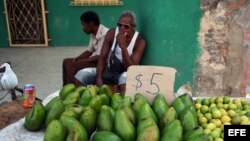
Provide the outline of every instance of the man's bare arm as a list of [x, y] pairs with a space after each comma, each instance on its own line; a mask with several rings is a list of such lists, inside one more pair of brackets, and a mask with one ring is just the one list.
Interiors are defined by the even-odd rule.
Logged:
[[115, 31], [116, 30], [112, 29], [108, 31], [105, 38], [101, 52], [101, 53], [98, 60], [97, 71], [97, 85], [102, 85], [102, 75], [105, 64], [109, 54], [110, 50], [112, 46], [112, 44], [114, 37]]
[[85, 51], [80, 55], [75, 58], [75, 62], [76, 61], [80, 59], [84, 59], [87, 58], [92, 55], [92, 52], [91, 52], [87, 50], [88, 51]]
[[122, 55], [123, 59], [124, 67], [127, 68], [132, 65], [137, 65], [139, 64], [145, 48], [146, 44], [145, 40], [140, 36], [138, 36], [138, 38], [135, 44], [133, 52], [131, 56], [129, 56], [127, 49], [128, 48], [122, 48]]

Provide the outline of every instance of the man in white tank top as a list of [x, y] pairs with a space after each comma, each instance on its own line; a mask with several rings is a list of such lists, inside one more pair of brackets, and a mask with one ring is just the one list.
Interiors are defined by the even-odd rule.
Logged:
[[100, 86], [104, 84], [114, 85], [118, 85], [121, 93], [125, 92], [126, 84], [127, 70], [129, 66], [135, 65], [139, 65], [142, 56], [145, 48], [146, 43], [143, 37], [135, 30], [136, 22], [136, 18], [133, 12], [126, 11], [121, 14], [117, 23], [117, 28], [111, 29], [107, 32], [98, 62], [97, 68], [88, 68], [78, 71], [75, 77], [77, 81], [77, 85], [81, 84], [86, 85], [92, 84], [96, 84]]

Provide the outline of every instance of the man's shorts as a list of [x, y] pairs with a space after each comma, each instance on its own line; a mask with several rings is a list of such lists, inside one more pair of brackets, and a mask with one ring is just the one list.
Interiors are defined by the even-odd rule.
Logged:
[[[75, 78], [79, 81], [84, 85], [87, 85], [96, 84], [96, 78], [97, 72], [95, 67], [91, 68], [86, 68], [81, 70], [76, 73]], [[123, 72], [122, 74], [118, 76], [119, 78], [118, 85], [126, 84], [127, 72]]]

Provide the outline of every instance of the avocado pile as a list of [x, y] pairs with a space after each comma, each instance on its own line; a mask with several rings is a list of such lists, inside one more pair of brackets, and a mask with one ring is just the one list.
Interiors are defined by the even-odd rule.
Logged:
[[146, 97], [139, 93], [135, 94], [133, 104], [131, 101], [131, 97], [127, 96], [123, 97], [118, 93], [112, 93], [107, 84], [100, 87], [94, 85], [90, 85], [86, 87], [82, 86], [76, 88], [73, 84], [68, 84], [62, 88], [58, 96], [52, 99], [49, 103], [44, 106], [38, 100], [36, 103], [25, 117], [24, 127], [30, 131], [35, 131], [45, 129], [44, 141], [86, 141], [90, 140], [97, 141], [157, 141], [207, 141], [209, 138], [198, 125], [196, 109], [195, 109], [192, 98], [187, 94], [180, 96], [170, 105], [162, 94], [157, 94], [152, 104], [150, 104]]

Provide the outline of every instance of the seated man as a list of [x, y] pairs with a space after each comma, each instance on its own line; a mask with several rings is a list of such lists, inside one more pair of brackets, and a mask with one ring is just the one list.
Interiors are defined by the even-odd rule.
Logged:
[[99, 57], [97, 69], [95, 68], [88, 68], [78, 71], [75, 77], [78, 81], [84, 85], [95, 84], [95, 83], [100, 86], [103, 84], [115, 85], [119, 85], [119, 92], [125, 92], [127, 72], [128, 67], [132, 65], [137, 65], [139, 64], [145, 48], [145, 41], [143, 37], [135, 30], [136, 22], [136, 18], [134, 13], [130, 12], [123, 12], [120, 16], [117, 24], [117, 28], [109, 30], [106, 36], [101, 53], [100, 57]]
[[98, 57], [100, 55], [100, 51], [106, 34], [109, 29], [101, 24], [98, 16], [95, 12], [91, 11], [87, 12], [83, 13], [80, 18], [83, 30], [86, 34], [91, 34], [89, 45], [87, 51], [83, 52], [82, 54], [75, 58], [67, 58], [63, 60], [63, 86], [69, 83], [74, 83], [75, 81], [74, 74], [79, 70], [88, 67], [97, 67]]

